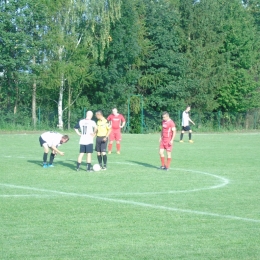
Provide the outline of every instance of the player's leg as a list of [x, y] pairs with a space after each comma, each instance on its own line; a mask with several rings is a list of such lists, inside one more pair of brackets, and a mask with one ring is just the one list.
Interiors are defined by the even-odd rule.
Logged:
[[93, 144], [88, 144], [90, 145], [87, 145], [86, 149], [87, 155], [87, 159], [86, 157], [87, 163], [87, 171], [90, 172], [91, 170], [91, 161], [93, 150]]
[[193, 130], [189, 129], [189, 142], [191, 143], [195, 142], [192, 140], [192, 131]]
[[109, 136], [109, 141], [108, 150], [108, 154], [111, 154], [112, 153], [112, 149], [113, 143], [115, 139], [115, 134], [113, 130], [112, 130]]
[[48, 147], [47, 143], [43, 143], [42, 146], [44, 150], [43, 159], [43, 168], [47, 168], [48, 167], [47, 163], [47, 159], [49, 151], [49, 147]]
[[96, 146], [97, 156], [98, 162], [101, 168], [102, 168], [102, 162], [101, 149], [102, 139], [101, 137], [97, 137], [96, 140]]
[[103, 161], [103, 165], [102, 170], [106, 170], [107, 168], [107, 156], [106, 152], [107, 148], [107, 140], [105, 143], [104, 140], [101, 144], [101, 152]]
[[121, 148], [121, 144], [120, 143], [122, 138], [121, 133], [121, 131], [117, 131], [119, 132], [115, 133], [116, 144], [117, 150], [117, 154], [120, 154]]
[[171, 160], [171, 151], [168, 151], [167, 149], [167, 163], [165, 169], [166, 170], [168, 170], [170, 168]]
[[49, 158], [49, 163], [48, 167], [54, 167], [53, 164], [53, 163], [56, 153], [53, 149], [51, 149], [50, 160]]
[[184, 127], [182, 127], [182, 129], [180, 137], [180, 142], [183, 142], [183, 136], [185, 132], [184, 129]]
[[164, 147], [163, 142], [160, 143], [159, 152], [161, 163], [161, 165], [159, 169], [164, 169], [165, 167], [165, 162], [164, 151]]
[[77, 161], [77, 171], [79, 171], [82, 160], [83, 157], [86, 152], [86, 146], [81, 144], [80, 143], [80, 148], [79, 155]]

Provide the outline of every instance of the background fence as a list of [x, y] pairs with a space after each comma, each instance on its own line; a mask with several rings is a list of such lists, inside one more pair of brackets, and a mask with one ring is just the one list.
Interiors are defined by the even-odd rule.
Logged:
[[[196, 131], [215, 131], [238, 130], [247, 130], [260, 129], [260, 109], [257, 109], [243, 113], [221, 112], [201, 112], [191, 111], [190, 115], [191, 119], [197, 124], [191, 128]], [[37, 123], [35, 128], [33, 125], [31, 115], [31, 109], [27, 107], [23, 107], [15, 114], [11, 111], [0, 110], [0, 129], [5, 130], [46, 130], [50, 129], [52, 130], [57, 128], [58, 120], [57, 112], [52, 110], [37, 108]], [[144, 133], [148, 133], [159, 132], [161, 129], [161, 113], [155, 112], [149, 112], [144, 109], [143, 127]], [[83, 109], [74, 110], [71, 112], [70, 121], [68, 118], [68, 114], [64, 112], [64, 129], [68, 129], [68, 125], [72, 129], [79, 119], [83, 118], [87, 109], [83, 107]], [[141, 114], [130, 115], [130, 126], [124, 130], [131, 133], [141, 133]], [[182, 110], [170, 112], [170, 116], [175, 122], [178, 130], [181, 130], [181, 124]], [[125, 116], [127, 120], [127, 114]]]

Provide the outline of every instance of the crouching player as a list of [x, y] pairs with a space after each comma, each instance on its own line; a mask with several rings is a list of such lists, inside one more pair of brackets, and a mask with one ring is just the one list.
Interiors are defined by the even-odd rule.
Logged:
[[[170, 120], [169, 113], [167, 112], [163, 112], [162, 117], [163, 117], [162, 126], [162, 130], [160, 140], [159, 139], [160, 145], [159, 151], [161, 162], [161, 167], [158, 169], [164, 170], [168, 170], [170, 166], [171, 160], [171, 153], [173, 145], [173, 143], [176, 133], [176, 129], [175, 124], [171, 118]], [[167, 153], [167, 161], [165, 161], [164, 152], [165, 149]]]
[[[79, 121], [74, 128], [76, 132], [80, 137], [80, 143], [79, 141], [80, 147], [80, 153], [78, 157], [77, 166], [76, 170], [79, 171], [81, 162], [84, 155], [85, 154], [87, 154], [87, 171], [91, 173], [91, 159], [93, 151], [93, 141], [95, 134], [97, 130], [97, 126], [95, 122], [95, 121], [92, 120], [93, 115], [93, 111], [87, 111], [86, 116], [86, 118]], [[79, 132], [79, 128], [80, 130], [82, 132]]]
[[[50, 131], [42, 134], [39, 139], [40, 145], [42, 146], [44, 150], [43, 159], [43, 168], [54, 167], [53, 165], [53, 161], [55, 157], [56, 154], [60, 154], [62, 157], [64, 154], [65, 153], [60, 151], [56, 148], [59, 146], [64, 143], [65, 143], [70, 140], [69, 139], [68, 135], [63, 135], [59, 133]], [[50, 148], [51, 150], [50, 158], [49, 160], [49, 164], [47, 164], [47, 158], [49, 151]]]

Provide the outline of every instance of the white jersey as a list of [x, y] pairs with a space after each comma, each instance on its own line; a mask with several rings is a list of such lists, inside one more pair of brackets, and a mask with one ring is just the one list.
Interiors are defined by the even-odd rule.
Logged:
[[88, 119], [83, 119], [78, 122], [78, 123], [75, 127], [75, 129], [80, 129], [81, 131], [81, 135], [80, 139], [79, 144], [84, 145], [93, 144], [93, 137], [94, 129], [95, 129], [97, 125], [96, 125], [95, 121]]
[[48, 147], [54, 147], [52, 146], [56, 147], [61, 145], [60, 142], [62, 138], [63, 135], [59, 133], [55, 132], [54, 132], [48, 131], [50, 132], [46, 132], [41, 135], [41, 138], [47, 143]]
[[184, 127], [189, 126], [189, 122], [190, 118], [189, 117], [189, 113], [185, 111], [184, 111], [182, 115], [182, 126]]

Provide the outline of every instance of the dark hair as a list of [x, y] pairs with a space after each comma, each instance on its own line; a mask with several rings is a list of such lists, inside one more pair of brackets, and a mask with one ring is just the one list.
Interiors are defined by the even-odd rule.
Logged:
[[103, 113], [102, 110], [98, 110], [97, 109], [96, 114], [101, 114], [103, 117]]
[[161, 116], [168, 115], [170, 114], [166, 111], [165, 111], [161, 114], [163, 115]]
[[67, 135], [63, 135], [62, 138], [65, 139], [69, 141], [69, 136]]

